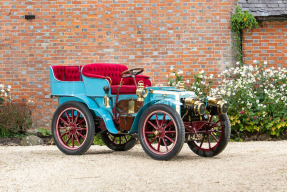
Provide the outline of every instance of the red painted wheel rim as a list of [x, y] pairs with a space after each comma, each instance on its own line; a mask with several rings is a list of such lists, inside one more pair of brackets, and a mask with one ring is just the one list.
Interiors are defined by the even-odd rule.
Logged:
[[61, 145], [65, 148], [69, 150], [76, 150], [80, 148], [85, 142], [87, 138], [88, 132], [88, 126], [86, 118], [82, 112], [78, 109], [76, 108], [71, 107], [64, 109], [59, 115], [57, 119], [55, 128], [56, 134], [56, 136]]
[[[143, 139], [144, 142], [151, 152], [158, 155], [164, 155], [169, 153], [174, 147], [177, 141], [178, 134], [177, 130], [177, 126], [172, 116], [167, 113], [167, 112], [159, 110], [155, 111], [154, 111], [147, 116], [144, 122], [142, 131]], [[158, 119], [162, 116], [162, 120]], [[155, 120], [151, 119], [155, 117]]]
[[197, 136], [193, 135], [195, 138], [193, 141], [195, 145], [199, 150], [206, 151], [206, 152], [214, 150], [219, 144], [223, 137], [224, 130], [224, 126], [223, 122], [220, 117], [221, 116], [215, 116], [211, 115], [209, 119], [197, 132]]
[[106, 134], [108, 134], [108, 138], [110, 142], [117, 146], [117, 145], [121, 145], [125, 144], [132, 139], [132, 137], [128, 135], [115, 135], [108, 133]]

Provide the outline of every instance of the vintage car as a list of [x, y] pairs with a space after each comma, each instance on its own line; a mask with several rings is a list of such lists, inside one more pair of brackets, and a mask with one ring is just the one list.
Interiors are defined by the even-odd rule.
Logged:
[[198, 155], [208, 157], [218, 155], [226, 146], [230, 137], [230, 123], [227, 114], [228, 106], [226, 102], [219, 97], [198, 98], [194, 92], [186, 91], [182, 82], [178, 87], [165, 87], [153, 86], [150, 77], [145, 75], [139, 75], [145, 70], [141, 68], [128, 69], [125, 65], [115, 64], [106, 64], [99, 63], [80, 66], [50, 66], [51, 97], [57, 97], [60, 105], [56, 110], [53, 116], [51, 127], [54, 140], [58, 148], [64, 153], [70, 155], [79, 155], [85, 153], [89, 148], [93, 142], [95, 134], [100, 134], [104, 143], [111, 149], [117, 151], [125, 151], [130, 149], [136, 145], [139, 140], [144, 151], [152, 158], [158, 160], [169, 160], [178, 154], [182, 148], [183, 144], [186, 142], [191, 150]]

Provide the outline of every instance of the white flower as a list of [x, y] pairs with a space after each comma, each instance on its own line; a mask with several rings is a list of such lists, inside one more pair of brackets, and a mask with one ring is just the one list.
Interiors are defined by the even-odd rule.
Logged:
[[0, 84], [0, 88], [3, 88], [5, 86], [2, 84]]
[[170, 76], [175, 76], [175, 73], [171, 73]]
[[7, 91], [10, 92], [11, 91], [8, 87]]
[[259, 62], [256, 60], [254, 60], [253, 63], [256, 64]]
[[203, 74], [204, 72], [204, 70], [202, 70], [198, 73]]
[[259, 100], [256, 100], [256, 103], [259, 103]]
[[265, 66], [267, 63], [267, 61], [264, 61]]
[[190, 83], [190, 80], [186, 80], [186, 83]]
[[173, 70], [174, 69], [173, 66], [170, 66], [170, 70]]
[[241, 63], [238, 61], [237, 60], [236, 65], [239, 65]]
[[168, 78], [168, 75], [166, 75], [166, 78]]
[[1, 91], [1, 92], [5, 92], [3, 88]]
[[183, 71], [179, 71], [178, 74], [183, 74]]

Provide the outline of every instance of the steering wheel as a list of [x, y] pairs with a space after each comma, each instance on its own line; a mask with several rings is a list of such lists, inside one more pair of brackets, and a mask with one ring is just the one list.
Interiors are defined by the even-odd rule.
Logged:
[[136, 77], [134, 76], [137, 75], [143, 72], [144, 70], [144, 68], [134, 68], [124, 71], [120, 74], [122, 78], [132, 77]]

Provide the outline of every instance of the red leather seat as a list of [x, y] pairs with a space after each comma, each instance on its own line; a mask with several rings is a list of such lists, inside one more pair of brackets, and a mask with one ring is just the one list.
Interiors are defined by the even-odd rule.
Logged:
[[[124, 71], [128, 70], [127, 66], [118, 64], [105, 64], [99, 63], [101, 64], [90, 64], [83, 66], [82, 74], [87, 77], [96, 78], [100, 78], [104, 79], [108, 77], [110, 77], [112, 81], [111, 84], [111, 94], [117, 94], [118, 90], [118, 87], [120, 83], [121, 78], [120, 74]], [[123, 81], [124, 81], [122, 86], [121, 86], [119, 94], [135, 94], [136, 92], [136, 87], [133, 78], [129, 77], [131, 78], [124, 78]], [[147, 86], [151, 86], [151, 81], [149, 80], [149, 76], [141, 75], [137, 75], [136, 77], [136, 81], [138, 84], [138, 81], [143, 80], [146, 87]]]

